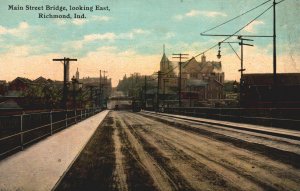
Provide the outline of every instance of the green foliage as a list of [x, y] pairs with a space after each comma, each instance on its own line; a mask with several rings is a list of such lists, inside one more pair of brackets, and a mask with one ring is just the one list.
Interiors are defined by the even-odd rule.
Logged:
[[[144, 91], [145, 83], [145, 76], [139, 75], [138, 73], [134, 73], [136, 74], [133, 74], [129, 77], [124, 76], [122, 80], [120, 80], [117, 86], [117, 91], [121, 91], [126, 95], [137, 97]], [[152, 89], [156, 86], [157, 80], [154, 80], [150, 79], [147, 75], [147, 90]]]

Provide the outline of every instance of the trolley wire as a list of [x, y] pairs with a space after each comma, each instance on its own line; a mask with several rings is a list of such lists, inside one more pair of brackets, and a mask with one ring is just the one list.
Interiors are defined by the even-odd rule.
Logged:
[[271, 1], [272, 0], [268, 0], [255, 7], [235, 17], [220, 24], [205, 31], [200, 34], [202, 34], [206, 33], [217, 28], [226, 24], [240, 17], [245, 15], [250, 12], [262, 6]]
[[[270, 6], [257, 16], [245, 25], [232, 34], [227, 37], [221, 41], [205, 50], [206, 51], [201, 52], [184, 62], [183, 63], [183, 67], [185, 67], [195, 58], [206, 53], [207, 52], [218, 46], [220, 42], [221, 43], [224, 42], [232, 37], [241, 31], [263, 15], [275, 5], [272, 5]], [[252, 11], [257, 8], [271, 1], [272, 0], [268, 0], [261, 4], [240, 15], [221, 24], [216, 27], [214, 27], [206, 31], [201, 33], [202, 34], [206, 32], [210, 31], [223, 25], [239, 17], [244, 15], [249, 12]], [[170, 73], [175, 70], [179, 66], [176, 66], [174, 67], [162, 75], [166, 75]], [[155, 78], [148, 81], [150, 81], [158, 79], [158, 77]], [[282, 0], [278, 3], [280, 3], [286, 0]]]

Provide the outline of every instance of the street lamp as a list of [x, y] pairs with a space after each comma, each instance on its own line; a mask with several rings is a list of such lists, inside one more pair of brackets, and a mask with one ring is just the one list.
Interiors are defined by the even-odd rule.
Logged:
[[[245, 69], [243, 67], [243, 47], [244, 45], [249, 46], [254, 46], [251, 44], [244, 43], [244, 41], [254, 41], [251, 39], [246, 39], [241, 37], [243, 36], [238, 36], [237, 39], [241, 41], [239, 42], [220, 42], [218, 43], [219, 47], [218, 54], [217, 53], [217, 58], [220, 59], [221, 57], [221, 45], [222, 43], [226, 43], [229, 44], [229, 45], [239, 59], [240, 59], [241, 63], [241, 68], [238, 70], [241, 74], [241, 79], [243, 75], [243, 71], [245, 71]], [[236, 51], [235, 51], [231, 45], [232, 44], [234, 43], [238, 43], [241, 47], [241, 51], [240, 55], [241, 55], [240, 57]]]
[[[252, 39], [248, 39], [241, 37], [243, 36], [238, 36], [237, 39], [241, 41], [239, 42], [221, 42], [217, 43], [219, 44], [219, 49], [217, 57], [220, 59], [221, 58], [220, 51], [220, 47], [221, 43], [228, 43], [229, 45], [235, 53], [240, 60], [241, 62], [241, 68], [237, 71], [239, 71], [241, 76], [240, 79], [240, 101], [241, 99], [242, 91], [241, 93], [242, 88], [242, 84], [243, 80], [242, 81], [243, 75], [243, 73], [245, 70], [243, 66], [244, 60], [243, 47], [244, 45], [249, 46], [254, 46], [251, 44], [244, 43], [244, 41], [253, 41]], [[233, 48], [231, 45], [231, 43], [237, 43], [241, 46], [241, 50], [240, 57], [237, 53]]]
[[221, 42], [218, 43], [219, 48], [217, 56], [218, 59], [222, 58], [221, 57]]

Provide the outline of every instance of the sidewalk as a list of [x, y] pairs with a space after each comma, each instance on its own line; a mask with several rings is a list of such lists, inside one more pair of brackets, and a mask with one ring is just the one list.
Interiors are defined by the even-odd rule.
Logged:
[[35, 144], [30, 147], [11, 156], [1, 161], [0, 162], [0, 190], [26, 190], [35, 191], [51, 190], [59, 179], [83, 148], [86, 144], [109, 111], [107, 110], [100, 113], [51, 136]]
[[225, 121], [219, 120], [210, 119], [195, 117], [180, 115], [164, 113], [158, 113], [150, 111], [144, 111], [142, 112], [148, 113], [161, 115], [166, 116], [174, 117], [178, 119], [184, 120], [188, 120], [202, 123], [206, 123], [211, 125], [215, 125], [229, 127], [240, 130], [245, 130], [255, 132], [259, 132], [271, 135], [281, 136], [289, 138], [292, 138], [296, 140], [300, 140], [300, 131], [274, 127], [263, 126], [259, 125], [247, 124], [242, 123]]

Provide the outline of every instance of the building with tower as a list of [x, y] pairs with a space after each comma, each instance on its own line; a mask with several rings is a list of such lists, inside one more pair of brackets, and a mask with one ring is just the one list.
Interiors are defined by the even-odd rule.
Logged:
[[[160, 62], [160, 71], [161, 73], [159, 85], [160, 87], [161, 93], [165, 95], [171, 95], [177, 94], [178, 84], [178, 77], [175, 72], [176, 65], [175, 65], [176, 63], [170, 61], [167, 57], [165, 53], [165, 49], [164, 47], [163, 55]], [[167, 97], [169, 96], [165, 96]]]
[[[221, 62], [213, 61], [208, 61], [205, 55], [202, 55], [200, 62], [193, 58], [187, 62], [182, 64], [181, 83], [181, 101], [183, 107], [188, 106], [200, 106], [204, 103], [215, 103], [219, 101], [224, 98], [223, 87], [224, 79], [225, 75], [222, 69]], [[175, 70], [177, 62], [175, 63], [170, 61], [167, 57], [164, 50], [162, 58], [160, 62], [160, 70], [161, 74], [159, 80], [159, 89], [160, 99], [165, 106], [171, 105], [175, 105], [178, 103], [178, 99], [179, 75], [175, 73], [179, 70]]]
[[79, 81], [79, 74], [78, 67], [75, 75], [75, 76], [78, 81]]
[[223, 88], [224, 78], [225, 76], [223, 70], [222, 72], [222, 67], [221, 62], [211, 61], [207, 61], [206, 56], [202, 55], [200, 63], [194, 58], [191, 59], [188, 64], [183, 65], [182, 70], [182, 98], [186, 104], [183, 105], [196, 106], [200, 103], [198, 102], [206, 100], [212, 102], [217, 101], [224, 98]]

